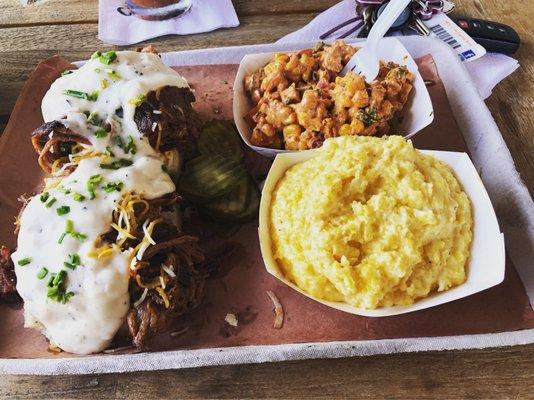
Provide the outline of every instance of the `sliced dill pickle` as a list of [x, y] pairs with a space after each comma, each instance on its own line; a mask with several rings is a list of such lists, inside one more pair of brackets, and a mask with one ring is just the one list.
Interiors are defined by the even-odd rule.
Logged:
[[245, 210], [237, 216], [236, 221], [242, 222], [246, 222], [255, 219], [258, 215], [259, 208], [260, 202], [260, 196], [261, 198], [260, 192], [256, 184], [249, 178], [250, 185], [249, 186], [249, 193], [247, 206]]
[[246, 175], [234, 190], [219, 200], [202, 205], [201, 211], [215, 220], [227, 222], [240, 223], [254, 219], [257, 215], [259, 207], [259, 192], [254, 182]]
[[210, 157], [202, 156], [187, 165], [178, 185], [180, 190], [185, 194], [198, 200], [202, 200], [207, 201], [221, 197], [233, 189], [246, 173], [243, 167], [237, 159], [226, 159], [218, 155], [214, 155]]
[[219, 217], [226, 220], [230, 220], [236, 217], [244, 211], [247, 207], [250, 193], [249, 188], [249, 178], [245, 175], [239, 182], [237, 186], [232, 191], [222, 198], [213, 202], [208, 203], [203, 206], [207, 214], [208, 214], [215, 218]]
[[215, 120], [208, 123], [201, 132], [197, 141], [198, 148], [201, 154], [206, 155], [211, 155], [216, 154], [225, 157], [234, 157], [240, 159], [243, 157], [239, 137], [232, 123], [228, 121], [221, 121]]

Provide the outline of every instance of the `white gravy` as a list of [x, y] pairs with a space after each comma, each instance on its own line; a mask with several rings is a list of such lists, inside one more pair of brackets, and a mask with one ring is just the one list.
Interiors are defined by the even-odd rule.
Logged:
[[[17, 251], [12, 254], [17, 278], [17, 290], [24, 301], [26, 326], [40, 329], [55, 346], [72, 353], [85, 354], [101, 351], [106, 348], [123, 323], [130, 305], [128, 292], [129, 274], [128, 260], [132, 249], [122, 251], [115, 247], [111, 256], [101, 259], [88, 256], [95, 248], [95, 241], [103, 234], [109, 231], [112, 220], [112, 212], [123, 195], [130, 190], [149, 200], [174, 191], [175, 187], [169, 176], [162, 168], [163, 158], [151, 146], [138, 130], [134, 121], [135, 101], [152, 90], [165, 86], [188, 87], [188, 83], [153, 54], [133, 52], [117, 52], [117, 59], [107, 66], [97, 58], [89, 61], [82, 67], [54, 82], [42, 101], [42, 112], [45, 121], [59, 120], [66, 126], [89, 139], [94, 150], [102, 153], [108, 148], [116, 156], [111, 160], [122, 159], [132, 160], [132, 164], [115, 170], [101, 168], [101, 157], [97, 156], [81, 160], [74, 172], [62, 179], [60, 186], [46, 191], [48, 198], [44, 203], [39, 193], [29, 201], [21, 216]], [[63, 303], [47, 296], [47, 282], [51, 274], [62, 270], [67, 272], [64, 289], [72, 295]], [[87, 122], [87, 113], [97, 113], [99, 118], [112, 125], [112, 132], [100, 139], [94, 134], [99, 128]], [[125, 143], [131, 135], [137, 153], [125, 153], [114, 139], [121, 135]], [[95, 102], [64, 94], [69, 90], [90, 94], [98, 90], [98, 97]], [[100, 175], [101, 180], [95, 187], [95, 199], [90, 199], [87, 183], [93, 175]], [[64, 265], [74, 253], [81, 260], [74, 270]], [[109, 193], [103, 189], [107, 183], [122, 183], [122, 188]], [[63, 235], [72, 220], [72, 230], [83, 235]], [[37, 276], [44, 266], [49, 272], [41, 280]], [[116, 110], [122, 107], [123, 119], [116, 116]], [[63, 206], [70, 207], [68, 213], [59, 215]], [[75, 200], [75, 192], [85, 197], [83, 201]], [[53, 204], [46, 206], [54, 198]]]

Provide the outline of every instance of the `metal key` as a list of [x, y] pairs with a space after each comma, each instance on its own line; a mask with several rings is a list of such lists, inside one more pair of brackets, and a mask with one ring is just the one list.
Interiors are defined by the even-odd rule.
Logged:
[[416, 15], [413, 15], [410, 23], [407, 27], [413, 30], [418, 34], [424, 36], [429, 36], [431, 32], [424, 22]]
[[357, 36], [359, 38], [365, 38], [367, 37], [372, 25], [372, 21], [373, 7], [371, 6], [367, 6], [363, 11], [363, 20], [364, 24]]

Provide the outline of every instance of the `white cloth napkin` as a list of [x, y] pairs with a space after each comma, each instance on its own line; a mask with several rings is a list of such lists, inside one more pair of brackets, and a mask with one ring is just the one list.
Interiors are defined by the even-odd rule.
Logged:
[[235, 27], [240, 24], [231, 0], [194, 0], [192, 7], [187, 13], [180, 17], [161, 21], [149, 21], [140, 19], [135, 16], [125, 16], [118, 12], [118, 8], [124, 6], [124, 0], [99, 0], [99, 38], [104, 42], [119, 45], [126, 45], [136, 43], [160, 36], [172, 34], [185, 35], [212, 31], [219, 28]]
[[[508, 76], [519, 67], [517, 60], [501, 54], [491, 53], [487, 53], [486, 55], [475, 61], [463, 63], [469, 72], [474, 82], [480, 96], [484, 99], [489, 97], [495, 85]], [[320, 14], [307, 25], [299, 30], [287, 35], [277, 42], [303, 42], [311, 40], [319, 40], [319, 36], [333, 27], [355, 15], [355, 0], [344, 0]], [[352, 28], [355, 24], [350, 25], [336, 32], [338, 36]], [[356, 32], [348, 37], [356, 37]]]

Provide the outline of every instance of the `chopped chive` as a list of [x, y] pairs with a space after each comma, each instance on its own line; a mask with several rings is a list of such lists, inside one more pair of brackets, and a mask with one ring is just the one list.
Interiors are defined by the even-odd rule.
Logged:
[[110, 147], [106, 147], [105, 151], [104, 152], [105, 155], [109, 156], [114, 157], [115, 155], [112, 151]]
[[56, 274], [52, 273], [49, 278], [47, 282], [47, 298], [57, 301], [58, 302], [65, 303], [75, 294], [72, 292], [66, 292], [65, 286], [67, 274], [66, 270], [61, 270]]
[[123, 182], [117, 181], [119, 182], [110, 182], [103, 186], [103, 190], [108, 193], [112, 193], [112, 192], [116, 191], [120, 192], [122, 190], [123, 186]]
[[68, 234], [69, 233], [73, 231], [73, 221], [69, 219], [66, 221], [65, 230]]
[[73, 194], [73, 199], [78, 202], [84, 201], [87, 198], [82, 194], [77, 192]]
[[57, 188], [57, 190], [65, 194], [70, 194], [71, 192], [71, 190], [61, 185], [60, 184]]
[[17, 264], [20, 266], [24, 266], [30, 263], [31, 263], [32, 259], [28, 257], [18, 260]]
[[98, 57], [100, 62], [106, 65], [110, 65], [117, 57], [117, 55], [115, 51], [109, 51], [107, 52], [102, 54], [102, 52]]
[[107, 73], [108, 77], [114, 81], [117, 81], [121, 79], [120, 75], [114, 70], [109, 68], [104, 71]]
[[87, 188], [90, 195], [91, 200], [95, 198], [96, 196], [95, 191], [94, 191], [97, 184], [101, 183], [103, 179], [101, 175], [94, 175], [89, 178], [89, 179], [87, 183]]
[[67, 234], [67, 232], [63, 232], [58, 240], [58, 244], [62, 244], [62, 243], [64, 239]]
[[68, 261], [64, 262], [64, 266], [70, 269], [74, 270], [78, 266], [81, 264], [81, 260], [79, 255], [77, 254], [69, 254], [68, 259]]
[[132, 165], [134, 163], [130, 160], [126, 159], [119, 159], [109, 163], [102, 163], [100, 164], [100, 168], [105, 169], [111, 169], [115, 170]]
[[98, 91], [95, 91], [89, 94], [89, 93], [81, 91], [72, 90], [68, 89], [69, 90], [64, 90], [62, 93], [68, 96], [86, 100], [91, 101], [96, 101], [98, 98]]
[[91, 56], [91, 59], [95, 59], [100, 57], [103, 54], [99, 51], [94, 52]]
[[85, 241], [87, 239], [87, 235], [79, 232], [70, 232], [69, 234], [74, 238], [80, 241]]
[[45, 278], [48, 273], [48, 269], [44, 267], [42, 267], [37, 274], [37, 278], [41, 280]]
[[94, 72], [99, 73], [101, 72], [101, 69], [100, 68], [96, 68], [95, 67]]
[[129, 104], [136, 106], [139, 106], [144, 103], [147, 99], [145, 95], [143, 94], [129, 100]]
[[128, 139], [126, 143], [125, 143], [123, 138], [119, 136], [116, 137], [116, 142], [119, 147], [127, 154], [129, 153], [134, 154], [136, 154], [137, 149], [133, 137], [130, 135], [128, 135]]
[[53, 197], [51, 198], [45, 203], [45, 207], [48, 208], [50, 208], [57, 200], [57, 199]]
[[103, 129], [99, 129], [94, 133], [97, 138], [103, 138], [107, 136], [108, 134], [109, 133], [105, 130]]
[[58, 207], [56, 210], [57, 214], [60, 216], [67, 214], [70, 212], [70, 207], [65, 205], [64, 206]]
[[65, 76], [73, 73], [73, 71], [71, 70], [64, 70], [61, 74], [61, 76]]
[[87, 118], [87, 122], [91, 124], [96, 126], [100, 126], [102, 124], [102, 120], [97, 112], [93, 111], [94, 112], [91, 112]]
[[103, 88], [103, 90], [108, 88], [109, 86], [109, 82], [105, 79], [104, 79], [100, 81], [100, 86], [102, 90]]
[[49, 193], [47, 192], [43, 192], [40, 196], [40, 201], [43, 202], [43, 203], [47, 201], [49, 197]]

